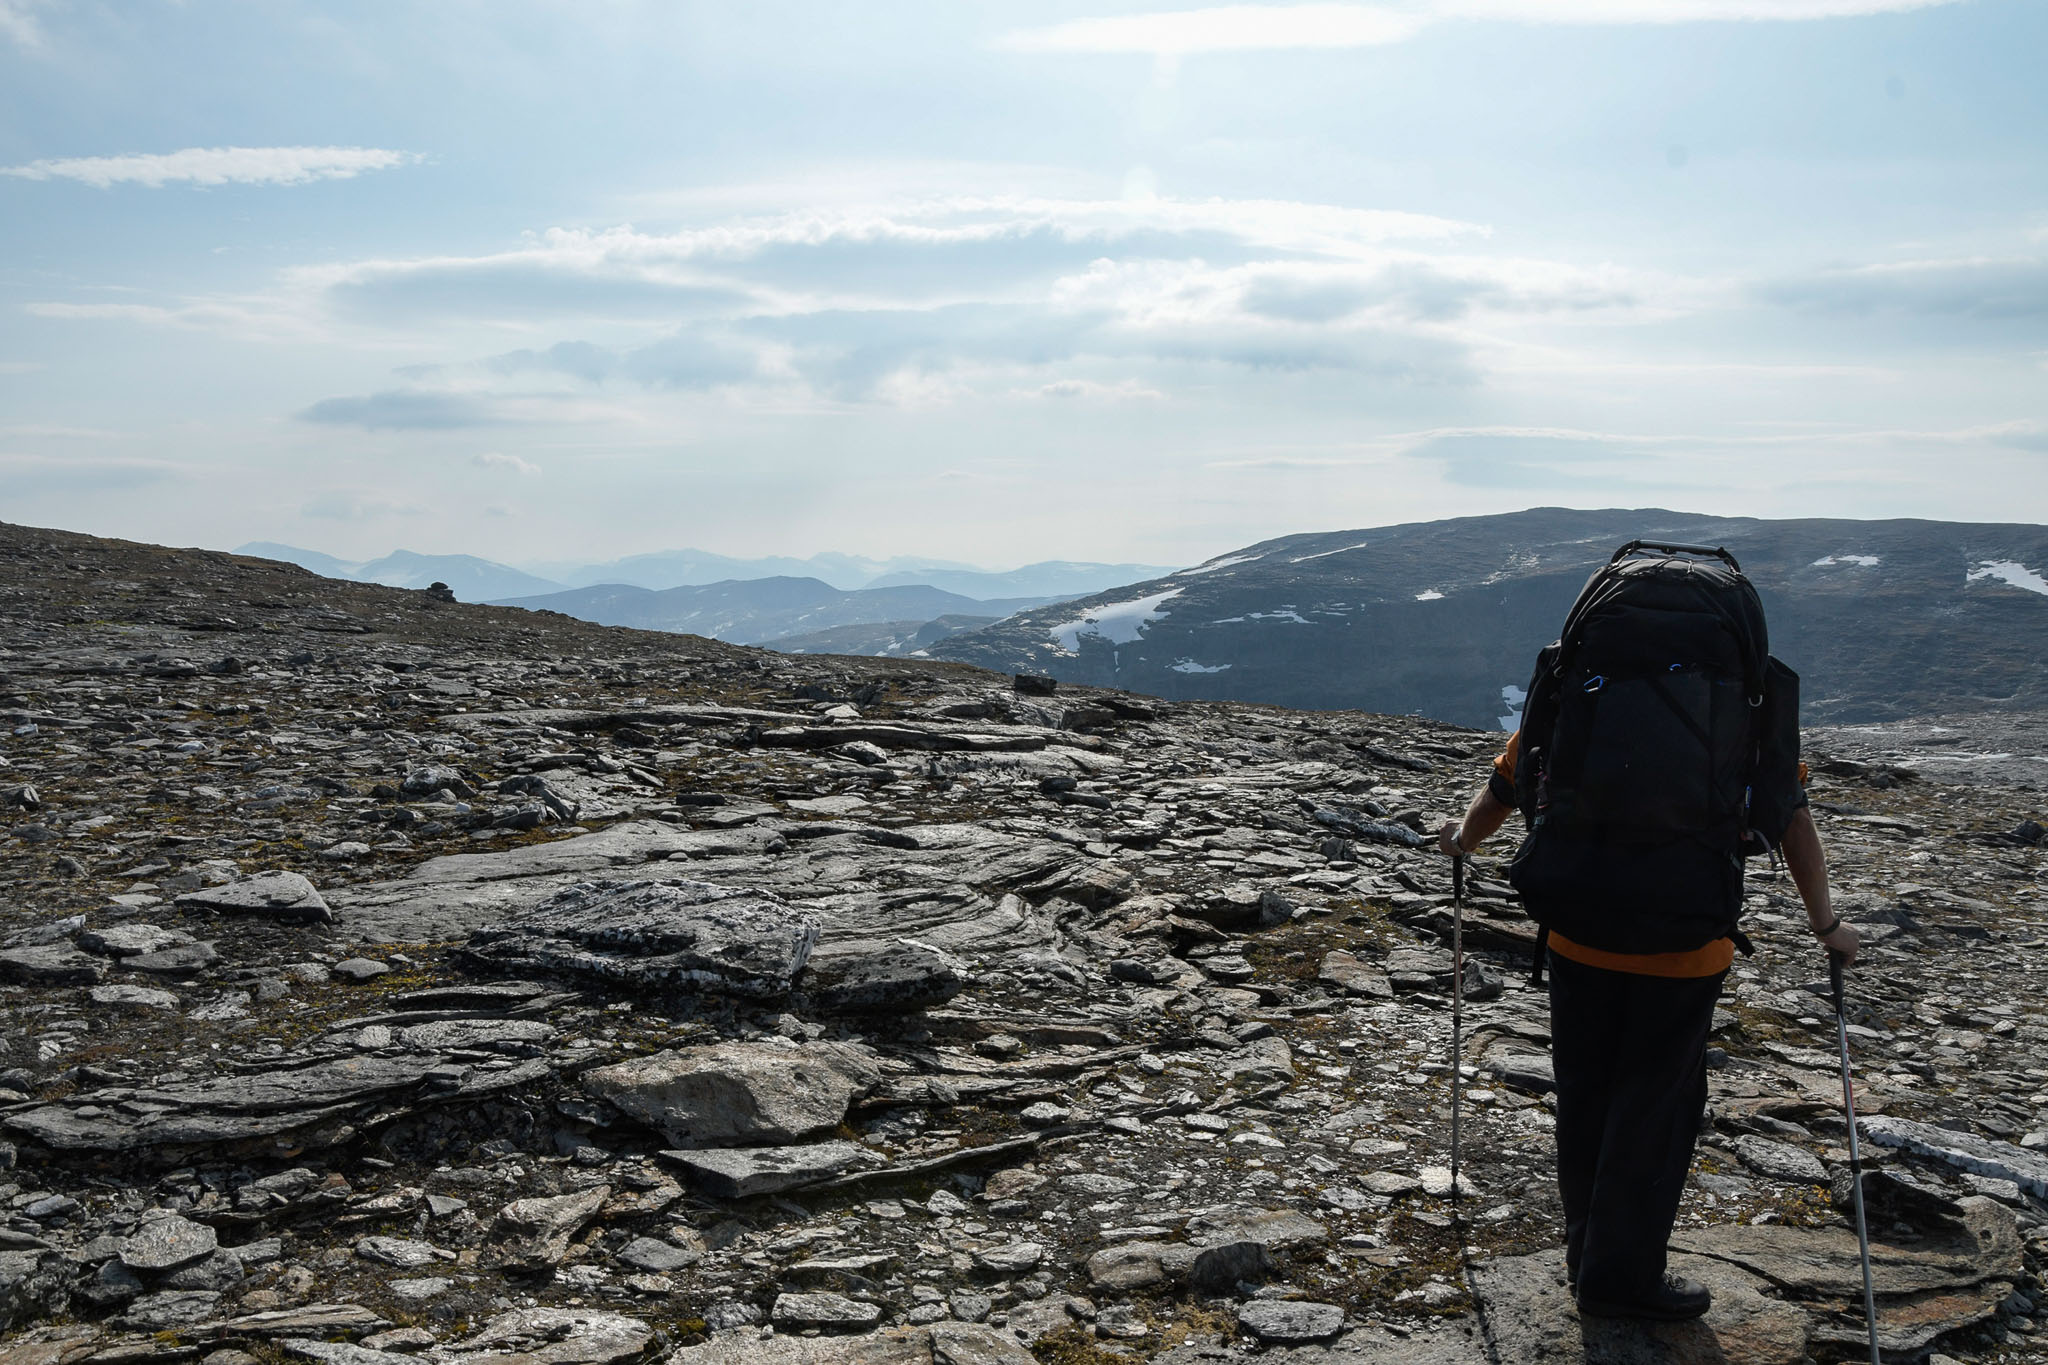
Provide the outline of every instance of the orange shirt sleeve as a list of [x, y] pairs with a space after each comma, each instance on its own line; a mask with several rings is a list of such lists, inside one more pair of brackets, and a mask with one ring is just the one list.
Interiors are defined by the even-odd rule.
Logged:
[[1514, 780], [1516, 764], [1518, 759], [1520, 733], [1518, 729], [1510, 738], [1503, 753], [1493, 763], [1495, 773], [1511, 785]]

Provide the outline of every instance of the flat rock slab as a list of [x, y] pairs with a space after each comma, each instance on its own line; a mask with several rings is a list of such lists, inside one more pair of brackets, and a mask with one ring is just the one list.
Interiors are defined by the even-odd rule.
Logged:
[[2022, 1190], [2041, 1199], [2048, 1199], [2048, 1150], [2031, 1150], [1996, 1140], [1888, 1115], [1859, 1118], [1857, 1125], [1868, 1141], [1936, 1159], [1965, 1172], [2014, 1181]]
[[[1968, 1287], [1989, 1280], [2017, 1280], [2022, 1271], [2022, 1246], [2013, 1212], [1989, 1198], [1974, 1196], [1958, 1201], [1959, 1225], [1901, 1246], [1874, 1237], [1870, 1248], [1873, 1285], [1879, 1296]], [[1771, 1225], [1726, 1225], [1674, 1231], [1670, 1244], [1676, 1249], [1736, 1264], [1791, 1293], [1810, 1296], [1861, 1296], [1862, 1287], [1860, 1252], [1854, 1229], [1841, 1225], [1812, 1228]]]
[[725, 1332], [700, 1345], [684, 1347], [669, 1357], [670, 1365], [1039, 1365], [1035, 1357], [1013, 1338], [989, 1327], [961, 1322], [940, 1322], [933, 1325], [890, 1329], [852, 1337], [796, 1337], [780, 1334], [768, 1336], [749, 1330]]
[[442, 1055], [432, 1054], [356, 1055], [307, 1065], [151, 1088], [113, 1087], [74, 1094], [57, 1101], [8, 1114], [0, 1123], [9, 1133], [66, 1151], [134, 1152], [165, 1148], [169, 1152], [292, 1134], [306, 1146], [325, 1146], [353, 1135], [342, 1120], [378, 1105], [437, 1103], [472, 1098], [531, 1083], [549, 1073], [544, 1061], [446, 1069]]
[[818, 923], [771, 895], [682, 879], [615, 883], [579, 883], [562, 889], [529, 914], [476, 932], [461, 952], [474, 965], [500, 971], [553, 972], [595, 977], [650, 991], [697, 990], [753, 998], [784, 996], [809, 958], [818, 936]]
[[75, 941], [79, 947], [94, 954], [118, 959], [133, 957], [195, 942], [192, 935], [154, 925], [130, 923], [83, 930], [76, 935]]
[[1736, 1154], [1749, 1169], [1768, 1178], [1795, 1183], [1826, 1184], [1829, 1178], [1825, 1167], [1815, 1155], [1802, 1149], [1756, 1135], [1744, 1135], [1734, 1140]]
[[880, 1322], [883, 1312], [881, 1305], [852, 1299], [829, 1291], [780, 1293], [773, 1304], [772, 1317], [777, 1327], [788, 1329], [858, 1330], [872, 1327]]
[[1241, 1306], [1238, 1311], [1238, 1327], [1266, 1344], [1289, 1345], [1327, 1341], [1338, 1335], [1344, 1326], [1345, 1310], [1336, 1304], [1281, 1300], [1255, 1300]]
[[504, 1240], [492, 1262], [500, 1267], [518, 1270], [536, 1270], [552, 1267], [562, 1260], [575, 1233], [596, 1216], [611, 1192], [609, 1185], [598, 1185], [584, 1190], [558, 1196], [525, 1198], [508, 1203], [500, 1211], [491, 1231]]
[[665, 1151], [660, 1155], [685, 1170], [700, 1189], [716, 1198], [739, 1198], [800, 1188], [864, 1166], [883, 1164], [880, 1157], [854, 1142], [836, 1140], [782, 1147], [716, 1148]]
[[310, 880], [295, 872], [276, 872], [263, 874], [221, 886], [192, 891], [175, 898], [179, 908], [255, 915], [287, 923], [334, 923], [334, 913]]
[[0, 983], [47, 986], [93, 985], [103, 980], [109, 971], [105, 960], [67, 944], [56, 944], [0, 950]]
[[212, 1254], [217, 1248], [217, 1234], [211, 1226], [194, 1222], [175, 1213], [160, 1217], [146, 1219], [133, 1234], [122, 1240], [118, 1253], [121, 1263], [132, 1270], [152, 1273], [165, 1271], [197, 1261]]
[[1744, 1365], [1796, 1365], [1807, 1357], [1809, 1322], [1804, 1310], [1764, 1295], [1764, 1282], [1728, 1265], [1689, 1255], [1672, 1257], [1671, 1270], [1708, 1286], [1715, 1300], [1704, 1319], [1679, 1324], [1581, 1317], [1565, 1281], [1561, 1249], [1525, 1257], [1505, 1258], [1476, 1265], [1468, 1274], [1489, 1353], [1475, 1352], [1474, 1358], [1514, 1361], [1521, 1365], [1707, 1365], [1711, 1362], [1740, 1362]]
[[649, 1324], [624, 1314], [595, 1310], [538, 1307], [518, 1310], [490, 1319], [475, 1334], [435, 1354], [444, 1358], [489, 1360], [493, 1365], [619, 1365], [646, 1356], [656, 1343], [656, 1333]]
[[954, 998], [969, 981], [966, 966], [959, 959], [932, 946], [908, 940], [855, 940], [824, 945], [811, 953], [800, 982], [804, 1004], [814, 1011], [831, 1014], [853, 1014], [910, 1012], [930, 1008]]
[[729, 1041], [709, 1047], [666, 1051], [590, 1071], [581, 1078], [585, 1089], [638, 1121], [664, 1133], [678, 1147], [741, 1145], [751, 1143], [794, 1143], [834, 1129], [842, 1121], [852, 1100], [873, 1088], [881, 1078], [880, 1068], [865, 1050], [847, 1044], [818, 1042], [799, 1047]]

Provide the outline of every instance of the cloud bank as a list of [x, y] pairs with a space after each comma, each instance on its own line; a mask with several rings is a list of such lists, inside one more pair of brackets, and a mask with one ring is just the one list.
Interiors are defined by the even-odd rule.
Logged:
[[136, 184], [155, 189], [178, 183], [205, 186], [234, 184], [295, 185], [323, 180], [342, 179], [416, 162], [422, 158], [413, 153], [365, 147], [223, 147], [185, 149], [170, 153], [40, 160], [19, 166], [0, 168], [0, 174], [31, 180], [71, 179], [105, 190], [119, 184]]
[[1157, 13], [1079, 19], [1049, 26], [1014, 30], [997, 39], [997, 48], [1026, 53], [1146, 54], [1168, 59], [1203, 53], [1376, 46], [1404, 42], [1435, 23], [1450, 20], [1486, 20], [1555, 25], [1625, 25], [1744, 21], [1805, 21], [1903, 12], [1956, 2], [1960, 0], [1435, 0], [1415, 7], [1346, 4], [1236, 5]]

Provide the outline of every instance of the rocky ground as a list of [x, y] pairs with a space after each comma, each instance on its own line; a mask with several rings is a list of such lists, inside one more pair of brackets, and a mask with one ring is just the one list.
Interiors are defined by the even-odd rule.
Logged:
[[[1036, 689], [959, 665], [780, 655], [326, 580], [271, 562], [0, 526], [0, 1003], [8, 1020], [0, 1066], [0, 1365], [107, 1365], [135, 1361], [628, 1365], [633, 1362], [1204, 1362], [1257, 1351], [1282, 1361], [1793, 1361], [1854, 1358], [1862, 1332], [1832, 1014], [1788, 879], [1757, 867], [1747, 923], [1759, 951], [1736, 966], [1716, 1025], [1710, 1123], [1676, 1238], [1680, 1266], [1718, 1291], [1706, 1322], [1656, 1330], [1579, 1321], [1561, 1284], [1544, 998], [1525, 983], [1530, 928], [1484, 854], [1468, 898], [1462, 1198], [1448, 1173], [1451, 1042], [1448, 876], [1421, 834], [1469, 796], [1501, 736], [1400, 718]], [[1888, 1358], [2032, 1359], [2048, 1213], [2048, 1055], [2038, 721], [2004, 716], [1812, 734], [1813, 798], [1844, 906], [1869, 935], [1850, 1005]]]

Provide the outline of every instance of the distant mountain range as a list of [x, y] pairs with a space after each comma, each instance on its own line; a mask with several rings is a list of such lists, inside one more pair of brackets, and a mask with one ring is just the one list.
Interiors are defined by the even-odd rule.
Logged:
[[844, 636], [843, 644], [875, 643], [880, 647], [837, 652], [884, 653], [897, 637], [915, 634], [933, 619], [964, 615], [984, 623], [1045, 602], [1045, 597], [976, 600], [920, 584], [844, 591], [815, 578], [771, 577], [657, 591], [624, 585], [603, 585], [503, 600], [494, 604], [553, 611], [602, 624], [696, 634], [738, 643], [775, 645], [787, 637], [806, 637], [807, 647], [794, 652], [825, 652], [814, 647], [818, 633], [859, 626], [865, 633]]
[[1359, 708], [1511, 729], [1538, 648], [1552, 639], [1587, 576], [1622, 543], [1638, 537], [1729, 548], [1754, 580], [1767, 609], [1774, 652], [1801, 673], [1807, 723], [1857, 723], [1945, 712], [2048, 708], [2048, 527], [1923, 521], [1765, 520], [1715, 518], [1658, 509], [1588, 511], [1537, 509], [1513, 514], [1284, 537], [1255, 544], [1188, 569], [1016, 615], [923, 648], [928, 656], [1177, 698], [1232, 699], [1306, 708]]
[[254, 542], [239, 547], [236, 553], [291, 562], [325, 576], [417, 588], [445, 581], [463, 601], [490, 601], [600, 585], [624, 585], [654, 590], [773, 578], [809, 578], [840, 590], [926, 585], [962, 597], [980, 599], [1032, 598], [1042, 600], [1082, 595], [1172, 571], [1169, 566], [1046, 561], [999, 573], [948, 561], [903, 556], [881, 561], [829, 551], [806, 559], [779, 557], [743, 559], [688, 549], [641, 554], [597, 564], [560, 561], [515, 567], [467, 555], [427, 555], [401, 550], [374, 561], [353, 562], [320, 552], [272, 542]]
[[473, 602], [559, 590], [562, 584], [498, 563], [467, 555], [430, 555], [401, 550], [372, 561], [354, 563], [318, 552], [270, 542], [253, 542], [239, 547], [235, 553], [298, 564], [322, 576], [408, 588], [424, 588], [437, 581], [447, 583], [460, 600]]

